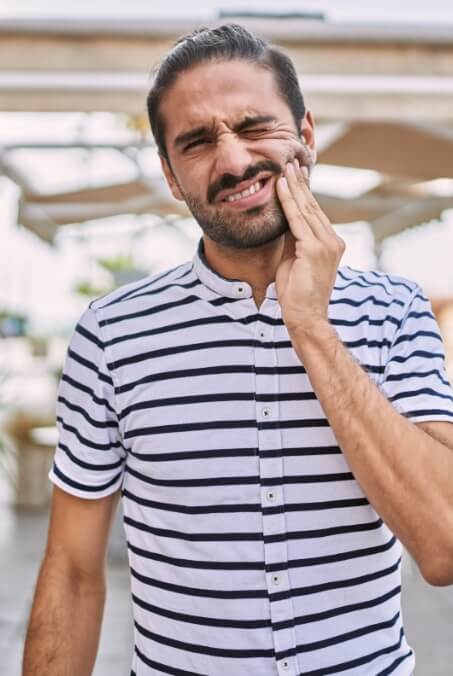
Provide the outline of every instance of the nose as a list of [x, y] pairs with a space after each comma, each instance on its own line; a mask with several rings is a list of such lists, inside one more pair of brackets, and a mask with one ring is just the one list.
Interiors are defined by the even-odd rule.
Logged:
[[225, 132], [218, 138], [216, 150], [216, 160], [215, 164], [216, 174], [220, 176], [227, 173], [239, 177], [241, 177], [254, 160], [245, 142], [233, 133], [229, 132]]

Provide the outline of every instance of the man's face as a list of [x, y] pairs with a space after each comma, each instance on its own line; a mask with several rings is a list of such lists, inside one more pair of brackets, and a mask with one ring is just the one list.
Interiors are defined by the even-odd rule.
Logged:
[[[165, 140], [170, 164], [163, 160], [163, 169], [174, 196], [184, 200], [205, 234], [219, 244], [239, 249], [259, 247], [283, 235], [289, 227], [276, 193], [276, 180], [283, 172], [287, 162], [297, 155], [304, 165], [310, 163], [309, 149], [304, 144], [290, 110], [278, 91], [272, 72], [245, 61], [235, 60], [200, 65], [180, 75], [163, 99], [160, 110], [165, 126]], [[308, 132], [309, 145], [313, 145], [313, 129], [310, 117], [304, 121], [304, 132]]]

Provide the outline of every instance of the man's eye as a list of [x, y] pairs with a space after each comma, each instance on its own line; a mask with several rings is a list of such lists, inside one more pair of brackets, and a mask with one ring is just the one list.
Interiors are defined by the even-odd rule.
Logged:
[[246, 130], [244, 130], [244, 133], [249, 134], [256, 134], [263, 133], [271, 131], [269, 127], [253, 127], [255, 128], [250, 128]]
[[199, 145], [205, 144], [208, 142], [207, 139], [198, 139], [194, 141], [185, 146], [184, 150], [188, 150]]

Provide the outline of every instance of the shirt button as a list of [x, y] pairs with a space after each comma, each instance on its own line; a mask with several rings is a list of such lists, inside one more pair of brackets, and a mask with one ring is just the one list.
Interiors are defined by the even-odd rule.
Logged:
[[265, 338], [265, 334], [264, 330], [261, 330], [259, 333], [260, 338], [264, 339]]
[[267, 497], [268, 501], [272, 502], [276, 500], [276, 494], [274, 490], [269, 490], [267, 493]]
[[234, 288], [235, 293], [240, 296], [244, 296], [246, 292], [246, 289], [244, 285], [242, 284], [237, 284]]
[[271, 417], [272, 409], [268, 407], [266, 407], [262, 409], [262, 414], [263, 418], [267, 418]]
[[273, 575], [272, 578], [272, 583], [275, 585], [279, 585], [280, 583], [280, 577], [277, 575]]
[[281, 664], [281, 668], [286, 671], [290, 668], [290, 664], [289, 660], [285, 659], [284, 659]]

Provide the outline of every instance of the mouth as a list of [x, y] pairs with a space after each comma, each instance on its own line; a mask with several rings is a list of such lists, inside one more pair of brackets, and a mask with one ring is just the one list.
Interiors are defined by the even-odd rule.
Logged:
[[272, 191], [272, 176], [267, 176], [254, 181], [246, 188], [240, 191], [232, 192], [221, 199], [220, 202], [225, 203], [230, 207], [237, 209], [250, 208], [262, 204], [267, 201]]

